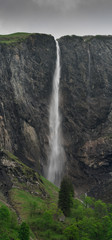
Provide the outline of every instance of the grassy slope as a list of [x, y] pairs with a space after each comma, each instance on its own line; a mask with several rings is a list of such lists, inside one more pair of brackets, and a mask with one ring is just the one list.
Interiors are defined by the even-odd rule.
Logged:
[[[46, 223], [44, 224], [46, 216], [44, 215], [48, 213], [48, 218], [52, 216], [51, 215], [56, 213], [57, 211], [58, 192], [58, 188], [52, 184], [42, 177], [41, 176], [43, 183], [44, 187], [48, 197], [41, 197], [36, 196], [33, 194], [29, 193], [29, 192], [19, 188], [12, 188], [10, 191], [10, 198], [11, 204], [16, 211], [20, 218], [21, 222], [23, 221], [27, 222], [30, 227], [32, 234], [33, 239], [41, 239], [39, 240], [45, 239], [45, 240], [49, 239], [49, 233], [47, 238], [46, 234], [47, 229], [43, 230], [38, 228], [39, 223], [44, 226], [42, 227], [43, 229], [45, 224], [46, 226]], [[61, 238], [60, 234], [54, 232], [56, 231], [50, 231], [50, 235], [55, 235], [55, 238], [53, 239], [61, 239]]]
[[0, 35], [0, 43], [10, 44], [23, 41], [32, 34], [30, 33], [25, 33], [21, 32], [23, 33], [19, 32], [21, 33], [15, 33], [7, 35]]
[[[57, 213], [58, 192], [59, 190], [57, 187], [44, 178], [21, 162], [18, 158], [11, 153], [7, 151], [3, 151], [5, 160], [5, 164], [7, 164], [8, 174], [10, 177], [13, 184], [11, 189], [9, 190], [8, 194], [8, 198], [4, 196], [2, 192], [0, 192], [0, 206], [5, 204], [12, 212], [16, 212], [20, 224], [22, 221], [26, 221], [29, 224], [30, 228], [34, 234], [32, 239], [47, 239], [45, 232], [43, 233], [42, 229], [39, 231], [40, 230], [36, 227], [32, 227], [39, 221], [40, 222], [46, 221], [43, 218], [45, 212], [46, 215], [49, 211], [48, 216], [51, 212], [53, 216], [53, 214]], [[55, 234], [55, 231], [54, 234], [58, 237], [55, 239], [62, 239], [58, 236], [61, 234]]]
[[[95, 240], [112, 240], [112, 204], [106, 206], [106, 204], [100, 201], [96, 201], [88, 197], [84, 198], [80, 201], [77, 199], [74, 200], [70, 216], [65, 218], [61, 211], [57, 207], [59, 189], [47, 180], [44, 177], [40, 176], [31, 169], [20, 162], [18, 158], [8, 152], [3, 152], [5, 153], [4, 158], [6, 162], [9, 169], [10, 167], [9, 162], [13, 166], [11, 169], [12, 170], [11, 174], [12, 178], [11, 179], [15, 181], [12, 187], [9, 191], [9, 202], [7, 202], [5, 196], [0, 192], [0, 206], [5, 205], [9, 208], [13, 215], [17, 214], [17, 217], [19, 221], [19, 224], [24, 221], [29, 225], [30, 229], [30, 240]], [[10, 227], [9, 233], [11, 237], [14, 236], [13, 238], [8, 238], [8, 240], [15, 239], [13, 240], [18, 240], [18, 233], [19, 225], [15, 225], [15, 229]], [[14, 216], [11, 223], [12, 225], [15, 220]], [[29, 180], [24, 182], [23, 182], [25, 178]], [[10, 168], [7, 173], [10, 175]], [[19, 170], [22, 175], [23, 176], [19, 175]], [[3, 237], [2, 240], [6, 240]], [[32, 177], [34, 179], [32, 182]], [[13, 179], [13, 175], [15, 174]]]
[[[12, 188], [10, 191], [10, 198], [11, 204], [16, 211], [20, 218], [21, 222], [24, 221], [28, 223], [30, 227], [30, 228], [34, 234], [33, 237], [33, 239], [47, 239], [45, 234], [45, 236], [44, 237], [45, 232], [43, 233], [41, 229], [39, 232], [39, 229], [33, 226], [38, 224], [37, 223], [38, 221], [43, 223], [43, 215], [48, 211], [52, 212], [52, 213], [57, 211], [58, 190], [55, 186], [42, 177], [43, 184], [48, 197], [41, 197], [35, 196], [27, 191], [20, 189], [16, 188]], [[60, 239], [59, 236], [60, 235], [57, 235], [57, 239]]]
[[50, 209], [53, 203], [55, 207], [57, 206], [58, 194], [58, 188], [57, 188], [52, 184], [47, 181], [47, 180], [42, 177], [44, 187], [48, 197], [34, 196], [36, 195], [29, 193], [31, 192], [26, 191], [19, 187], [19, 189], [17, 188], [12, 188], [9, 193], [10, 195], [11, 202], [12, 204], [19, 214], [20, 218], [23, 220], [27, 220], [30, 215], [31, 210], [33, 205], [35, 204], [36, 206], [36, 210], [41, 211], [46, 211], [49, 207]]

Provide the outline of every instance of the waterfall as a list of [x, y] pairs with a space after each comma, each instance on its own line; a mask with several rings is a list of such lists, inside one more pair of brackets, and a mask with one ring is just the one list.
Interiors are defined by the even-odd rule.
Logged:
[[62, 144], [61, 124], [61, 121], [59, 109], [59, 92], [60, 74], [60, 50], [58, 42], [56, 41], [57, 56], [56, 61], [56, 65], [53, 80], [53, 85], [51, 98], [49, 116], [49, 129], [50, 133], [49, 140], [49, 145], [50, 151], [48, 157], [48, 163], [49, 161], [47, 176], [48, 180], [57, 185], [58, 186], [59, 186], [62, 176], [63, 168], [64, 164], [65, 156], [64, 150]]

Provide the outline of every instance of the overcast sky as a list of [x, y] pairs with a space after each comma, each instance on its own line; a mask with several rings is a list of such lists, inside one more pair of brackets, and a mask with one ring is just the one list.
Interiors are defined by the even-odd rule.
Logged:
[[92, 35], [101, 34], [112, 35], [112, 0], [0, 0], [0, 34], [6, 34], [14, 32], [27, 32], [46, 33], [54, 35], [57, 38], [61, 36], [70, 34], [81, 35]]

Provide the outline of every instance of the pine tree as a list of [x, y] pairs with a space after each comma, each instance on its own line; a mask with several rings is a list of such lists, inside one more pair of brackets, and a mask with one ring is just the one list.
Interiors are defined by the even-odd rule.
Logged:
[[70, 215], [70, 211], [72, 204], [73, 201], [72, 200], [74, 195], [74, 191], [73, 186], [69, 178], [65, 177], [64, 177], [61, 183], [59, 194], [58, 207], [61, 209], [65, 216], [69, 216]]

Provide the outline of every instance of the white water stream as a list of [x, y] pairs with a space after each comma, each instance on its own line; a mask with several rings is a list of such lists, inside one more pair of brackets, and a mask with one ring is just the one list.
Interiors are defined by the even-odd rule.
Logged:
[[62, 144], [61, 126], [60, 124], [61, 122], [59, 110], [59, 92], [60, 74], [60, 50], [58, 42], [56, 40], [57, 57], [56, 62], [56, 66], [53, 79], [53, 86], [51, 100], [50, 104], [49, 119], [49, 129], [50, 133], [49, 140], [49, 144], [50, 150], [48, 158], [49, 163], [47, 176], [48, 180], [59, 186], [63, 173], [63, 168], [64, 164], [65, 156], [64, 150]]

